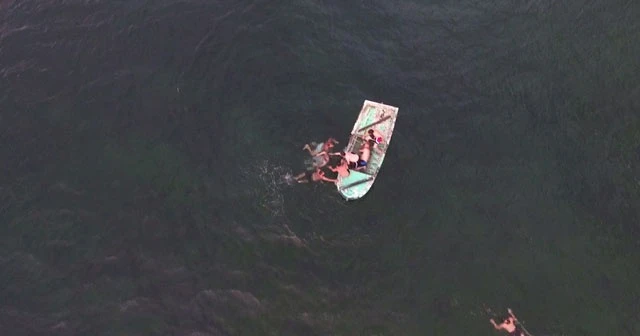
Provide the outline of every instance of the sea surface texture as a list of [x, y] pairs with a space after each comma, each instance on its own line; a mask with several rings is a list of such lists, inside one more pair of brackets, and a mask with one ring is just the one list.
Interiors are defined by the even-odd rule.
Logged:
[[[640, 2], [636, 0], [485, 0], [362, 0], [149, 1], [133, 0], [5, 0], [0, 2], [0, 335], [161, 335], [194, 336], [243, 335], [303, 336], [506, 335], [490, 326], [489, 318], [501, 318], [509, 307], [534, 336], [640, 336]], [[305, 170], [303, 144], [335, 136], [342, 150], [365, 99], [400, 107], [386, 159], [371, 191], [361, 200], [345, 202], [330, 183], [297, 184], [291, 177]]]

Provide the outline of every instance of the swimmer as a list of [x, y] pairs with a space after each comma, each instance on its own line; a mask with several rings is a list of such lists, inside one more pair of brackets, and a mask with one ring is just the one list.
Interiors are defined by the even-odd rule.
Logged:
[[338, 173], [338, 176], [343, 177], [347, 177], [350, 175], [349, 166], [347, 160], [343, 158], [338, 166], [334, 167], [329, 167], [330, 170], [334, 172]]
[[339, 143], [337, 140], [332, 137], [329, 137], [324, 143], [312, 142], [310, 144], [306, 144], [303, 148], [303, 150], [307, 150], [311, 156], [314, 156], [319, 155], [323, 153], [328, 153], [335, 145]]
[[508, 312], [509, 316], [504, 318], [501, 324], [497, 324], [494, 319], [490, 319], [490, 323], [493, 325], [496, 330], [503, 330], [507, 331], [509, 336], [527, 336], [527, 334], [521, 329], [517, 319], [509, 307]]
[[325, 174], [319, 167], [314, 171], [309, 171], [301, 173], [293, 178], [299, 183], [318, 182], [324, 181], [326, 182], [337, 183], [337, 179], [331, 179], [325, 176]]

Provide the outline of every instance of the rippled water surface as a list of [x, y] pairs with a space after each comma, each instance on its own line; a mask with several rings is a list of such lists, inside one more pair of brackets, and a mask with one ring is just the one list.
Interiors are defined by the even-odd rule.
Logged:
[[[639, 239], [640, 205], [640, 5], [635, 1], [375, 1], [161, 1], [15, 1], [0, 3], [0, 298], [0, 330], [15, 335], [498, 335], [487, 320], [511, 307], [533, 335], [640, 335]], [[400, 107], [396, 128], [385, 163], [372, 191], [362, 200], [345, 203], [332, 186], [292, 184], [291, 177], [304, 169], [303, 144], [333, 136], [344, 144], [365, 98]]]

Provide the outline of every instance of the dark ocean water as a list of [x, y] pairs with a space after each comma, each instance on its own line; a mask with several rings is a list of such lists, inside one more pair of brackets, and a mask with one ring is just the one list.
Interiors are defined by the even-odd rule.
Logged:
[[[0, 335], [498, 335], [487, 320], [511, 307], [533, 335], [640, 335], [640, 225], [640, 6], [637, 1], [376, 1], [52, 1], [1, 1], [0, 31]], [[285, 178], [304, 170], [302, 145], [334, 136], [344, 144], [365, 98], [400, 107], [396, 128], [382, 171], [370, 193], [362, 200], [346, 203], [330, 185], [291, 185]]]

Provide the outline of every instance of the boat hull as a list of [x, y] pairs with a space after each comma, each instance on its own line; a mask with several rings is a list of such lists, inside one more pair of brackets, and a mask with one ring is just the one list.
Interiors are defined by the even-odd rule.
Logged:
[[397, 107], [371, 101], [365, 100], [359, 115], [353, 127], [349, 141], [344, 151], [357, 153], [363, 144], [362, 137], [366, 136], [369, 129], [373, 129], [381, 135], [383, 139], [382, 143], [377, 145], [377, 149], [372, 149], [370, 157], [364, 170], [351, 170], [349, 176], [345, 177], [339, 177], [336, 186], [341, 196], [347, 200], [354, 200], [359, 199], [366, 195], [372, 187], [379, 173], [390, 143], [395, 125], [398, 111]]

